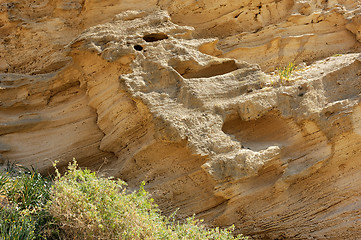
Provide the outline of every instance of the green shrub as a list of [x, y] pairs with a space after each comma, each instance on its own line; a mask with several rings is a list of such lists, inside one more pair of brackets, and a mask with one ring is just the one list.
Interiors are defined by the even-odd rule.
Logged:
[[49, 209], [52, 215], [56, 218], [69, 239], [77, 238], [80, 239], [200, 239], [221, 239], [225, 240], [232, 239], [245, 239], [241, 236], [233, 237], [231, 229], [221, 230], [219, 228], [206, 230], [199, 222], [193, 218], [189, 218], [185, 224], [181, 224], [161, 215], [159, 210], [147, 193], [144, 189], [144, 183], [141, 185], [140, 190], [128, 194], [125, 182], [118, 180], [118, 181], [107, 178], [98, 178], [94, 172], [78, 169], [75, 160], [74, 163], [69, 165], [67, 172], [62, 176], [57, 172], [57, 179], [51, 192], [51, 200], [49, 203]]
[[290, 78], [292, 74], [296, 69], [296, 67], [295, 63], [292, 62], [288, 64], [287, 67], [279, 68], [278, 71], [277, 70], [280, 80], [281, 84], [283, 84], [290, 81]]
[[0, 239], [24, 240], [28, 240], [35, 239], [35, 233], [36, 227], [33, 218], [28, 214], [24, 213], [13, 207], [5, 208], [1, 209], [0, 214]]
[[218, 240], [249, 239], [243, 235], [233, 236], [233, 232], [234, 228], [233, 226], [227, 229], [213, 228], [207, 229], [202, 225], [200, 220], [197, 220], [193, 217], [189, 217], [191, 218], [186, 219], [186, 223], [181, 224], [173, 222], [171, 226], [170, 225], [171, 230], [175, 233], [175, 238], [171, 239], [183, 239], [202, 240], [207, 239]]
[[162, 227], [158, 225], [153, 226], [149, 221], [155, 216], [154, 211], [151, 207], [151, 203], [147, 201], [142, 190], [137, 193], [125, 194], [124, 181], [115, 181], [104, 178], [98, 178], [95, 173], [86, 170], [81, 170], [77, 169], [76, 163], [70, 165], [67, 173], [63, 176], [58, 175], [52, 193], [52, 199], [49, 205], [49, 209], [53, 216], [58, 219], [63, 229], [69, 237], [76, 237], [82, 239], [142, 239], [153, 235], [154, 229]]
[[0, 193], [1, 197], [0, 206], [0, 239], [44, 239], [47, 237], [51, 236], [52, 218], [46, 209], [46, 204], [50, 197], [50, 182], [34, 170], [30, 170], [26, 168], [20, 167], [13, 165], [9, 165], [5, 172], [0, 172]]
[[74, 163], [70, 164], [67, 172], [62, 177], [56, 169], [57, 177], [51, 188], [51, 181], [42, 177], [37, 171], [11, 165], [6, 172], [0, 173], [0, 239], [22, 240], [45, 239], [125, 239], [193, 239], [197, 240], [211, 239], [218, 240], [247, 239], [241, 235], [236, 237], [232, 235], [233, 228], [223, 229], [216, 228], [207, 230], [200, 222], [193, 217], [187, 219], [185, 223], [175, 222], [172, 217], [168, 218], [161, 215], [159, 210], [144, 188], [144, 183], [140, 186], [140, 190], [129, 193], [126, 188], [126, 183], [120, 180], [115, 180], [108, 178], [100, 178], [92, 171], [79, 169], [74, 159]]
[[19, 172], [18, 176], [8, 178], [8, 183], [5, 189], [7, 198], [10, 203], [14, 205], [21, 210], [27, 209], [31, 211], [43, 208], [49, 199], [50, 182], [45, 180], [39, 173], [35, 172], [26, 172], [22, 171], [24, 172]]

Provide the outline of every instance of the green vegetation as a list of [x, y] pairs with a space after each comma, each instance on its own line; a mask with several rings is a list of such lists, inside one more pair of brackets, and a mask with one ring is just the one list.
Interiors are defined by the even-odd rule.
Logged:
[[343, 54], [336, 54], [331, 57], [334, 57], [343, 56], [341, 55]]
[[280, 79], [281, 84], [285, 83], [290, 81], [290, 78], [292, 74], [296, 69], [296, 67], [295, 63], [291, 62], [285, 67], [277, 69], [278, 74]]
[[46, 204], [50, 198], [50, 181], [44, 178], [38, 173], [34, 169], [30, 170], [25, 168], [9, 164], [5, 172], [0, 172], [0, 239], [24, 240], [31, 239], [41, 239], [52, 238], [53, 230], [53, 219], [46, 209]]
[[56, 170], [57, 174], [54, 181], [43, 178], [37, 171], [16, 167], [9, 168], [4, 172], [0, 174], [0, 239], [130, 239], [212, 239], [216, 240], [247, 239], [241, 235], [233, 237], [233, 228], [223, 229], [216, 228], [208, 229], [203, 226], [200, 221], [193, 217], [189, 218], [183, 223], [176, 222], [173, 217], [162, 216], [157, 206], [144, 189], [144, 182], [138, 191], [131, 192], [127, 190], [125, 182], [108, 178], [100, 178], [95, 173], [85, 169], [79, 169], [75, 161], [68, 167], [68, 171], [63, 176]]
[[293, 82], [291, 81], [295, 81], [300, 78], [295, 77], [294, 73], [297, 72], [306, 70], [305, 65], [306, 64], [298, 65], [296, 67], [295, 63], [291, 62], [285, 67], [281, 67], [276, 69], [275, 73], [271, 73], [270, 75], [266, 75], [265, 73], [260, 73], [259, 78], [258, 76], [259, 85], [261, 88], [268, 87], [277, 87], [287, 85], [289, 85]]

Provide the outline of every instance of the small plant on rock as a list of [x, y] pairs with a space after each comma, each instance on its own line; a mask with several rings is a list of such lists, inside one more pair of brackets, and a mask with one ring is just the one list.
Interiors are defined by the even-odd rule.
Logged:
[[297, 68], [295, 64], [296, 63], [290, 62], [286, 67], [280, 68], [277, 69], [277, 73], [278, 73], [281, 84], [284, 84], [290, 81], [290, 76], [291, 78], [292, 74]]

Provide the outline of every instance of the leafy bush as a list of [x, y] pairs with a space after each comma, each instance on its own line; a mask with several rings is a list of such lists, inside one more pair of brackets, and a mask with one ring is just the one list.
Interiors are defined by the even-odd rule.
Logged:
[[51, 236], [52, 218], [46, 209], [46, 204], [50, 197], [50, 182], [34, 170], [30, 170], [26, 168], [9, 164], [5, 172], [0, 173], [0, 193], [1, 197], [0, 206], [0, 239], [19, 239], [23, 240], [32, 239], [44, 239]]
[[1, 209], [0, 214], [0, 239], [24, 240], [28, 240], [35, 239], [35, 234], [36, 226], [35, 228], [36, 223], [34, 223], [33, 218], [28, 214], [23, 214], [23, 212], [19, 211], [15, 208], [7, 208]]
[[158, 239], [174, 240], [179, 239], [194, 239], [198, 240], [211, 239], [217, 240], [248, 239], [240, 235], [235, 238], [232, 234], [233, 228], [223, 229], [216, 228], [207, 230], [200, 222], [193, 217], [187, 219], [185, 223], [179, 223], [170, 218], [162, 216], [159, 209], [144, 189], [144, 183], [140, 186], [140, 190], [129, 193], [126, 188], [126, 183], [120, 180], [115, 180], [108, 178], [99, 178], [95, 173], [85, 169], [79, 169], [75, 161], [69, 165], [68, 170], [63, 176], [56, 170], [57, 175], [54, 182], [44, 178], [32, 168], [32, 170], [12, 165], [4, 172], [0, 174], [0, 239], [23, 240], [46, 239]]
[[224, 240], [233, 239], [245, 239], [241, 236], [233, 237], [231, 229], [221, 230], [219, 228], [206, 230], [199, 222], [193, 218], [189, 218], [185, 224], [181, 224], [161, 215], [159, 210], [147, 193], [144, 189], [144, 182], [141, 186], [139, 191], [128, 193], [125, 182], [120, 180], [116, 181], [108, 178], [98, 178], [94, 172], [78, 169], [75, 160], [74, 163], [69, 165], [67, 172], [62, 177], [57, 171], [57, 179], [51, 192], [51, 200], [49, 203], [49, 209], [52, 215], [59, 221], [68, 238], [91, 239], [200, 239], [220, 239]]
[[295, 63], [292, 62], [288, 64], [287, 67], [280, 68], [278, 69], [278, 73], [281, 83], [289, 82], [292, 74], [296, 69], [296, 67]]

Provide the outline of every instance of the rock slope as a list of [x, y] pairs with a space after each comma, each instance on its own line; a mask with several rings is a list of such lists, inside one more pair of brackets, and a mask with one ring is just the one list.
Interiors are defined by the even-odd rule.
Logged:
[[[74, 156], [82, 166], [124, 179], [134, 188], [143, 180], [166, 215], [179, 208], [179, 218], [195, 213], [210, 225], [227, 226], [234, 224], [237, 231], [261, 239], [357, 239], [361, 234], [359, 223], [359, 202], [361, 131], [361, 112], [360, 3], [351, 0], [327, 1], [257, 1], [166, 1], [117, 1], [113, 0], [99, 1], [32, 1], [21, 0], [1, 2], [0, 23], [0, 162], [13, 161], [26, 165], [33, 165], [44, 172], [52, 171], [52, 163], [57, 160], [59, 166], [65, 166]], [[290, 62], [301, 63], [289, 79], [281, 79], [273, 70]]]

